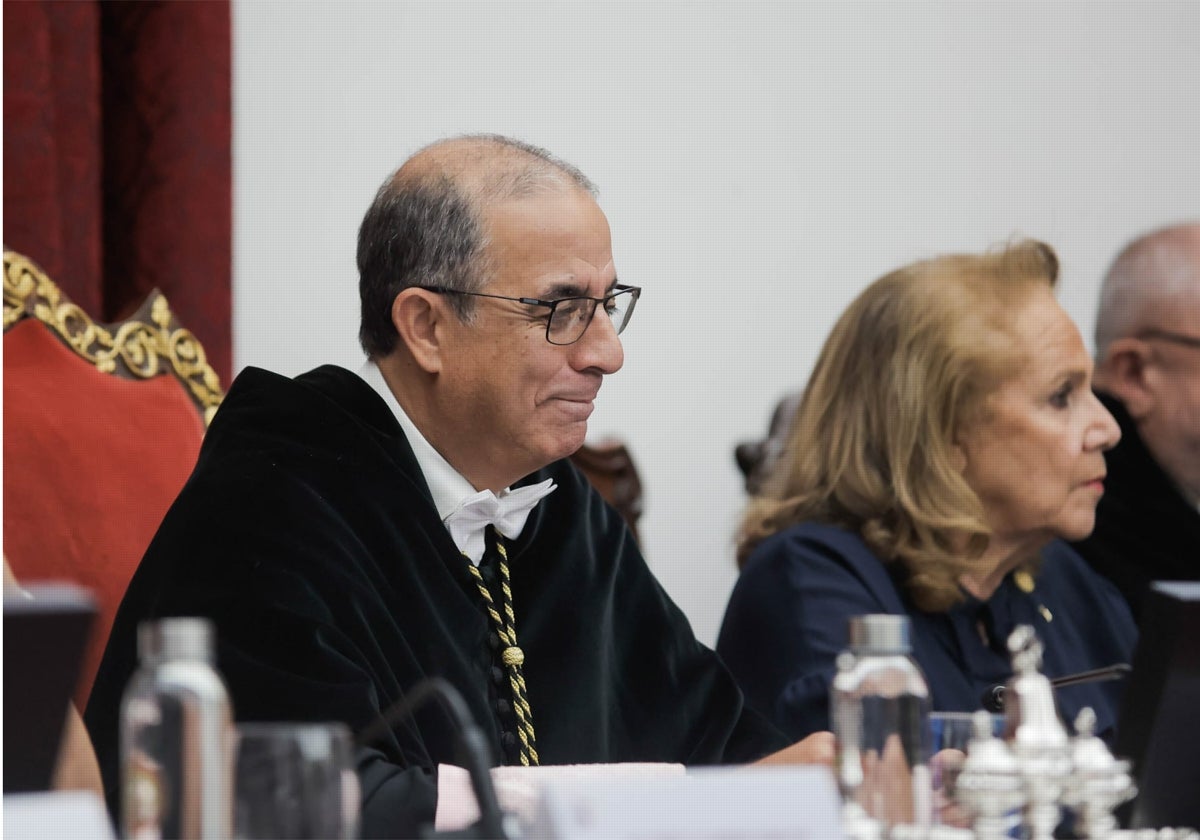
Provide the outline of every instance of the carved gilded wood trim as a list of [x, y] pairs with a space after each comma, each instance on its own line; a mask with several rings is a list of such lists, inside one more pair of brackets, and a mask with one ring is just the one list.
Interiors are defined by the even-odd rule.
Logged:
[[52, 280], [31, 260], [16, 252], [4, 250], [3, 328], [6, 332], [24, 318], [31, 317], [41, 321], [79, 355], [102, 371], [126, 378], [147, 379], [165, 370], [181, 381], [201, 412], [207, 427], [224, 396], [216, 373], [208, 363], [202, 346], [192, 333], [178, 324], [163, 294], [156, 289], [131, 318], [113, 325], [99, 324], [66, 297]]

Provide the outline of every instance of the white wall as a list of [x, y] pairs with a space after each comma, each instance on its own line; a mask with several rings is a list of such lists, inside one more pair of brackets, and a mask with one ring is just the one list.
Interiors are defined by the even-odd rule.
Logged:
[[644, 546], [649, 562], [706, 642], [714, 641], [734, 573], [731, 538], [744, 498], [730, 452], [737, 441], [761, 435], [778, 395], [804, 381], [832, 321], [857, 291], [888, 268], [948, 249], [981, 249], [1018, 233], [1043, 238], [1058, 248], [1064, 267], [1060, 298], [1088, 336], [1099, 275], [1119, 245], [1133, 232], [1200, 212], [1200, 4], [1192, 2], [830, 2], [570, 3], [536, 2], [308, 3], [235, 0], [235, 362], [295, 374], [323, 362], [359, 365], [354, 247], [357, 225], [380, 181], [412, 151], [439, 136], [470, 131], [501, 132], [539, 143], [578, 165], [600, 185], [621, 279], [647, 287], [626, 338], [627, 366], [606, 384], [590, 427], [593, 438], [615, 433], [629, 442], [646, 483]]

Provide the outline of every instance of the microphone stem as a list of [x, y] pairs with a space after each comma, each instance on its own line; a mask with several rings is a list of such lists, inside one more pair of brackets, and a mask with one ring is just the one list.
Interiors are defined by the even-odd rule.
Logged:
[[1120, 663], [1114, 665], [1090, 670], [1049, 680], [1051, 685], [1056, 688], [1073, 686], [1079, 684], [1113, 680], [1121, 678], [1128, 674], [1131, 670], [1131, 665]]
[[[392, 706], [385, 710], [375, 722], [362, 730], [355, 739], [358, 746], [367, 746], [387, 733], [397, 721], [407, 717], [431, 698], [439, 699], [457, 727], [459, 738], [458, 749], [459, 759], [467, 772], [481, 814], [473, 832], [486, 837], [507, 838], [503, 815], [490, 775], [489, 763], [491, 751], [487, 739], [475, 723], [467, 706], [458, 690], [444, 678], [432, 677], [424, 680]], [[462, 836], [471, 836], [469, 830]]]
[[[1081, 684], [1113, 680], [1123, 678], [1131, 672], [1131, 665], [1124, 663], [1119, 663], [1113, 665], [1050, 679], [1050, 686], [1055, 689], [1069, 687]], [[1004, 711], [1005, 685], [995, 685], [988, 689], [981, 697], [981, 704], [988, 712], [999, 713]]]

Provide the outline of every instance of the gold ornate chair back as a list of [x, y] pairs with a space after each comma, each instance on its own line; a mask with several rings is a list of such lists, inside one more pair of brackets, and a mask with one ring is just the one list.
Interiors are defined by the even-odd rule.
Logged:
[[218, 377], [207, 361], [203, 348], [193, 334], [179, 324], [161, 292], [154, 290], [134, 314], [124, 321], [111, 325], [99, 324], [61, 292], [58, 287], [32, 260], [13, 251], [4, 250], [3, 329], [6, 333], [24, 319], [33, 318], [45, 324], [61, 341], [101, 371], [129, 379], [146, 379], [166, 372], [178, 378], [197, 405], [207, 426], [224, 396]]
[[5, 250], [3, 287], [4, 371], [4, 550], [19, 580], [66, 579], [89, 587], [96, 595], [100, 612], [84, 663], [76, 700], [84, 705], [116, 610], [129, 581], [163, 516], [193, 468], [204, 432], [223, 396], [218, 379], [195, 336], [178, 324], [165, 298], [155, 290], [132, 317], [115, 324], [100, 324], [67, 298], [36, 264], [20, 254]]

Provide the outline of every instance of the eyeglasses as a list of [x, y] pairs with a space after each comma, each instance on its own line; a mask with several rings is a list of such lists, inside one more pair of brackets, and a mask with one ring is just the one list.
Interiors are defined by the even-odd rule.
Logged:
[[1170, 331], [1151, 328], [1140, 332], [1137, 337], [1141, 339], [1158, 339], [1193, 348], [1200, 348], [1200, 337], [1191, 336]]
[[417, 286], [424, 290], [444, 294], [466, 295], [512, 301], [527, 305], [545, 307], [550, 310], [546, 328], [546, 340], [551, 344], [563, 346], [575, 343], [584, 335], [594, 316], [598, 305], [602, 304], [616, 332], [620, 334], [629, 322], [642, 289], [636, 286], [616, 285], [612, 293], [600, 298], [581, 296], [547, 300], [525, 297], [516, 297], [456, 290], [440, 286]]

